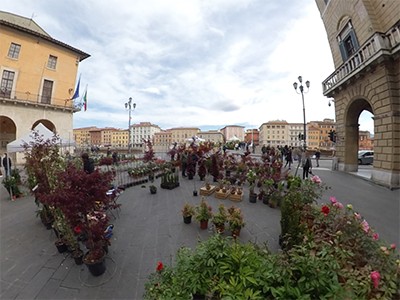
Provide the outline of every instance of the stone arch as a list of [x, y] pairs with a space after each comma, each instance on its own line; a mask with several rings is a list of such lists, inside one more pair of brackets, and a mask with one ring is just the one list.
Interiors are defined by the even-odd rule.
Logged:
[[365, 97], [357, 96], [352, 99], [347, 105], [344, 114], [344, 132], [345, 144], [344, 155], [345, 171], [354, 172], [358, 170], [358, 151], [359, 129], [359, 125], [358, 121], [361, 113], [365, 110], [369, 111], [372, 114], [374, 114], [373, 108], [370, 103]]
[[8, 143], [13, 141], [16, 139], [16, 135], [17, 127], [15, 122], [9, 117], [2, 115], [0, 115], [0, 152], [5, 152]]
[[48, 129], [55, 133], [57, 133], [56, 130], [54, 123], [51, 122], [51, 121], [44, 119], [40, 119], [33, 123], [31, 130], [33, 130], [37, 125], [41, 123]]

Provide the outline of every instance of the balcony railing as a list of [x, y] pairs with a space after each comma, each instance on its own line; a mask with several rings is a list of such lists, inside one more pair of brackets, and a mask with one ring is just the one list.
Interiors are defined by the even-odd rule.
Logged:
[[358, 51], [347, 60], [326, 79], [322, 82], [324, 96], [329, 96], [333, 90], [364, 69], [377, 59], [383, 55], [391, 55], [400, 49], [400, 25], [398, 24], [390, 29], [387, 33], [376, 33], [365, 43], [358, 49]]
[[[75, 112], [81, 110], [82, 104], [76, 103], [70, 103], [74, 100], [68, 99], [62, 99], [35, 94], [32, 94], [28, 92], [23, 92], [12, 90], [2, 88], [0, 91], [0, 101], [19, 103], [26, 105], [33, 105], [37, 106], [71, 110]], [[64, 105], [60, 104], [53, 104], [56, 103], [64, 103]]]

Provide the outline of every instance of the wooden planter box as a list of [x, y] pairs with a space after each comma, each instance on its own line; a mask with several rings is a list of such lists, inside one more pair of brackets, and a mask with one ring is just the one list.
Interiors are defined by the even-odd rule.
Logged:
[[229, 198], [231, 201], [235, 201], [239, 202], [242, 201], [243, 195], [243, 193], [239, 195], [235, 193], [236, 194], [230, 194]]
[[216, 186], [211, 185], [209, 190], [206, 189], [206, 187], [201, 187], [200, 190], [200, 195], [207, 196], [211, 195], [215, 190], [216, 188]]
[[230, 194], [230, 190], [228, 189], [225, 193], [221, 192], [223, 191], [221, 190], [217, 192], [215, 192], [215, 197], [219, 199], [226, 199]]

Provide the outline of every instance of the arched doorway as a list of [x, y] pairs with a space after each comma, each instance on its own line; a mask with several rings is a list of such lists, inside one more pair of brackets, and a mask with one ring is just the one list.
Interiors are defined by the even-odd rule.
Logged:
[[8, 143], [14, 141], [16, 138], [16, 125], [13, 120], [6, 116], [0, 116], [0, 151], [1, 153], [6, 152], [7, 146]]
[[57, 133], [56, 130], [55, 126], [51, 121], [44, 119], [40, 119], [42, 120], [37, 120], [33, 125], [31, 129], [32, 130], [39, 124], [41, 123], [48, 129], [55, 133]]
[[356, 172], [358, 169], [358, 160], [359, 140], [360, 136], [359, 131], [359, 120], [360, 116], [363, 111], [367, 111], [372, 114], [374, 114], [373, 110], [368, 100], [360, 98], [358, 98], [349, 103], [345, 112], [344, 125], [345, 123], [344, 133], [344, 137], [342, 137], [345, 143], [344, 155], [345, 171], [352, 172]]

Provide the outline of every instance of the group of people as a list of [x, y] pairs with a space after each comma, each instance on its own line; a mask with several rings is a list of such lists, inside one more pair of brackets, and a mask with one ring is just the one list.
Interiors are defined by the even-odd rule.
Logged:
[[8, 156], [7, 153], [4, 153], [4, 157], [2, 159], [0, 155], [0, 176], [2, 176], [2, 171], [1, 167], [5, 168], [4, 169], [4, 173], [5, 177], [9, 177], [11, 174], [11, 168], [12, 164], [11, 160]]
[[[282, 162], [286, 161], [284, 168], [288, 167], [289, 171], [291, 168], [291, 164], [293, 163], [294, 151], [294, 147], [288, 146], [286, 145], [283, 147], [278, 146], [277, 149], [273, 147], [263, 145], [262, 150], [262, 156], [267, 155], [271, 157], [275, 155], [279, 156]], [[300, 162], [303, 169], [303, 179], [308, 178], [308, 174], [312, 175], [312, 162], [309, 151], [303, 151], [300, 149], [298, 150], [302, 152]], [[316, 162], [316, 167], [319, 167], [319, 162], [321, 154], [320, 150], [318, 148], [314, 154]]]

